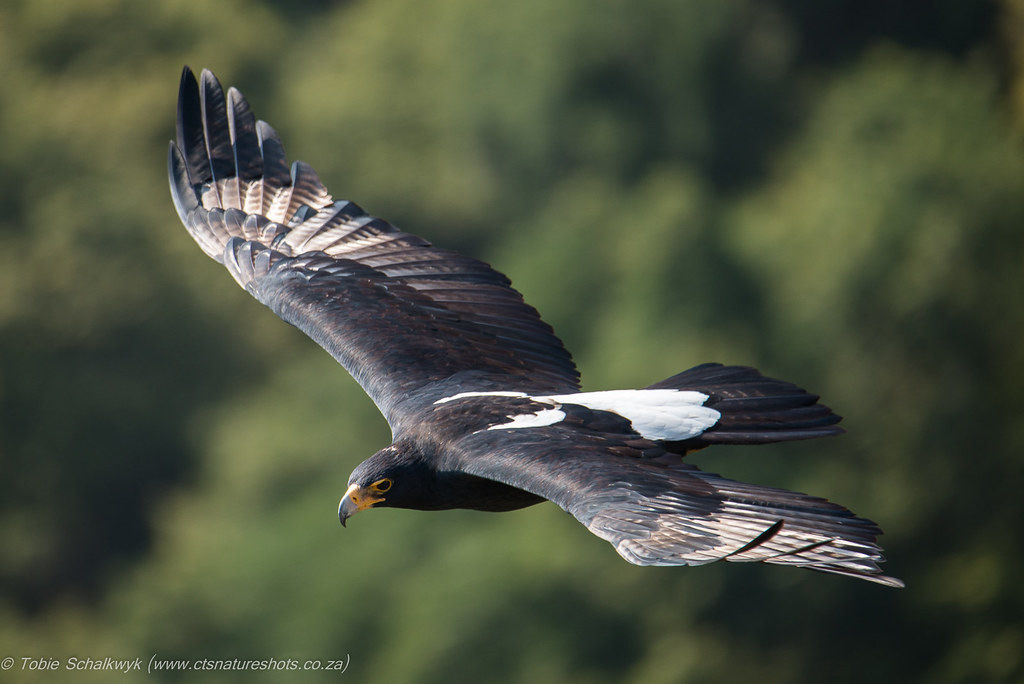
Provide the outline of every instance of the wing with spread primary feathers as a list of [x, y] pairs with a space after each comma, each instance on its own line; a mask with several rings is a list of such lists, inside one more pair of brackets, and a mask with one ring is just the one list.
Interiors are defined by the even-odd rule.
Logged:
[[440, 248], [368, 214], [351, 202], [333, 199], [310, 166], [298, 161], [289, 168], [279, 137], [267, 123], [255, 120], [244, 97], [233, 87], [225, 94], [215, 76], [204, 70], [198, 80], [186, 66], [182, 76], [178, 106], [177, 141], [169, 149], [170, 188], [179, 216], [194, 239], [210, 257], [224, 264], [241, 287], [324, 347], [351, 373], [381, 409], [396, 434], [413, 422], [422, 408], [452, 389], [431, 389], [455, 375], [459, 389], [485, 391], [512, 385], [530, 392], [560, 392], [578, 389], [578, 374], [570, 356], [552, 330], [496, 270], [479, 261]]
[[[902, 587], [902, 581], [882, 574], [883, 553], [875, 541], [882, 531], [873, 523], [830, 501], [795, 492], [733, 481], [688, 465], [658, 449], [655, 444], [619, 434], [584, 434], [557, 426], [525, 431], [482, 431], [467, 439], [460, 463], [464, 471], [508, 484], [548, 499], [572, 514], [594, 534], [610, 542], [624, 559], [639, 565], [700, 565], [720, 560], [780, 564], [855, 577], [889, 586]], [[521, 432], [517, 435], [493, 434], [497, 432]]]

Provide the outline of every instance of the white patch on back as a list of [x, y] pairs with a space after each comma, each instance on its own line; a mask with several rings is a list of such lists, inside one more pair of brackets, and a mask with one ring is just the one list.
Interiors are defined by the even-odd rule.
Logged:
[[524, 392], [512, 391], [464, 392], [435, 401], [435, 405], [465, 398], [484, 397], [508, 397], [525, 398], [554, 407], [533, 413], [507, 416], [511, 422], [490, 426], [487, 430], [538, 428], [556, 424], [565, 418], [565, 412], [559, 409], [564, 404], [573, 404], [596, 410], [614, 413], [630, 421], [633, 429], [645, 438], [657, 441], [682, 441], [696, 437], [715, 425], [721, 417], [720, 411], [704, 406], [710, 395], [690, 390], [655, 389], [651, 390], [616, 390], [556, 395], [530, 396]]
[[531, 398], [545, 403], [560, 404], [578, 404], [594, 410], [609, 411], [629, 420], [634, 430], [650, 440], [680, 441], [696, 437], [717, 423], [721, 416], [719, 411], [702, 405], [710, 396], [696, 391], [665, 389], [649, 390], [617, 390], [536, 397]]
[[508, 416], [511, 420], [510, 422], [496, 425], [487, 428], [488, 430], [511, 429], [532, 428], [549, 426], [559, 422], [564, 419], [566, 414], [562, 411], [556, 408], [544, 409], [535, 413], [512, 416]]
[[464, 398], [473, 397], [484, 397], [488, 396], [509, 397], [525, 397], [528, 395], [524, 392], [514, 391], [495, 391], [487, 392], [472, 391], [468, 392], [464, 392], [448, 397], [443, 398], [433, 402], [433, 406]]

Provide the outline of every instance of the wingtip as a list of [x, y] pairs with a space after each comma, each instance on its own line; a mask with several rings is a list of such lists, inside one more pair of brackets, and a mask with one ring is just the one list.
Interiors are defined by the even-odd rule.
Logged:
[[185, 65], [182, 70], [179, 86], [177, 105], [177, 141], [179, 148], [185, 149], [185, 133], [184, 126], [189, 119], [191, 99], [198, 101], [198, 83], [194, 74], [189, 66]]
[[221, 85], [215, 74], [209, 68], [204, 68], [200, 70], [199, 83], [205, 87], [208, 86], [215, 86], [217, 89], [222, 91]]
[[181, 92], [191, 87], [195, 84], [197, 87], [197, 80], [193, 71], [190, 66], [186, 64], [182, 68], [179, 87], [179, 98]]
[[905, 582], [898, 578], [882, 574], [881, 568], [876, 568], [875, 572], [861, 571], [854, 571], [831, 568], [824, 568], [808, 567], [812, 570], [815, 570], [829, 574], [838, 575], [866, 581], [891, 588], [898, 589], [902, 589], [906, 587]]
[[264, 174], [264, 166], [257, 125], [249, 104], [241, 91], [232, 86], [227, 90], [226, 105], [230, 140], [234, 151], [235, 175], [239, 181], [252, 181], [262, 178]]
[[209, 160], [204, 135], [202, 104], [199, 84], [192, 69], [187, 65], [182, 68], [177, 104], [176, 133], [177, 146], [182, 158], [183, 163], [193, 183], [201, 183], [210, 180]]
[[906, 587], [905, 581], [894, 577], [881, 575], [871, 579], [875, 582], [891, 588], [902, 589]]
[[198, 200], [193, 189], [188, 169], [178, 145], [173, 141], [169, 141], [168, 160], [168, 177], [173, 203], [178, 214], [183, 223], [188, 224], [187, 218], [189, 213], [199, 206]]

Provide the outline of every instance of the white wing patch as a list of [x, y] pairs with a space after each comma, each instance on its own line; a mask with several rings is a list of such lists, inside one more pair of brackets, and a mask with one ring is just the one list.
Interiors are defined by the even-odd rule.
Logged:
[[532, 413], [508, 416], [510, 422], [495, 425], [486, 429], [520, 429], [550, 426], [564, 419], [566, 414], [559, 408], [564, 404], [580, 405], [590, 409], [611, 412], [629, 420], [634, 430], [647, 439], [659, 441], [681, 441], [694, 438], [715, 425], [721, 417], [720, 411], [704, 406], [709, 396], [703, 393], [691, 390], [656, 389], [652, 390], [617, 390], [555, 395], [530, 396], [521, 391], [464, 392], [435, 401], [435, 405], [465, 398], [482, 397], [522, 397], [555, 407]]
[[489, 392], [471, 391], [469, 392], [464, 392], [440, 399], [432, 403], [435, 405], [441, 404], [460, 399], [472, 397], [484, 397], [488, 396], [509, 397], [525, 397], [528, 395], [524, 392], [516, 391], [493, 391]]
[[722, 416], [719, 411], [703, 405], [710, 396], [698, 391], [666, 389], [649, 390], [617, 390], [537, 397], [530, 397], [537, 401], [556, 404], [577, 404], [592, 409], [612, 412], [629, 420], [634, 430], [650, 440], [680, 441], [696, 437], [716, 424]]
[[557, 423], [564, 419], [566, 414], [562, 411], [556, 408], [544, 409], [535, 413], [512, 416], [508, 416], [511, 420], [510, 422], [496, 425], [487, 428], [488, 430], [513, 429], [543, 427]]

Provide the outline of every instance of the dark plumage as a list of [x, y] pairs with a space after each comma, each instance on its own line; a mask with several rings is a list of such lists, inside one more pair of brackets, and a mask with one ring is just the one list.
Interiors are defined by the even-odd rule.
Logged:
[[812, 394], [749, 368], [704, 364], [640, 390], [581, 393], [573, 360], [553, 332], [502, 275], [480, 261], [436, 247], [330, 195], [310, 166], [298, 161], [289, 168], [280, 141], [271, 126], [254, 119], [243, 96], [232, 88], [225, 94], [210, 71], [196, 77], [186, 67], [181, 80], [176, 143], [170, 145], [169, 174], [174, 205], [189, 232], [207, 254], [224, 265], [242, 287], [333, 355], [361, 384], [391, 424], [394, 442], [355, 468], [338, 511], [341, 519], [376, 505], [428, 510], [460, 508], [505, 512], [550, 499], [611, 544], [627, 560], [636, 564], [697, 565], [720, 559], [788, 564], [902, 587], [901, 581], [882, 574], [878, 526], [829, 501], [793, 492], [730, 481], [683, 463], [685, 453], [714, 444], [757, 444], [840, 434], [839, 418]]

